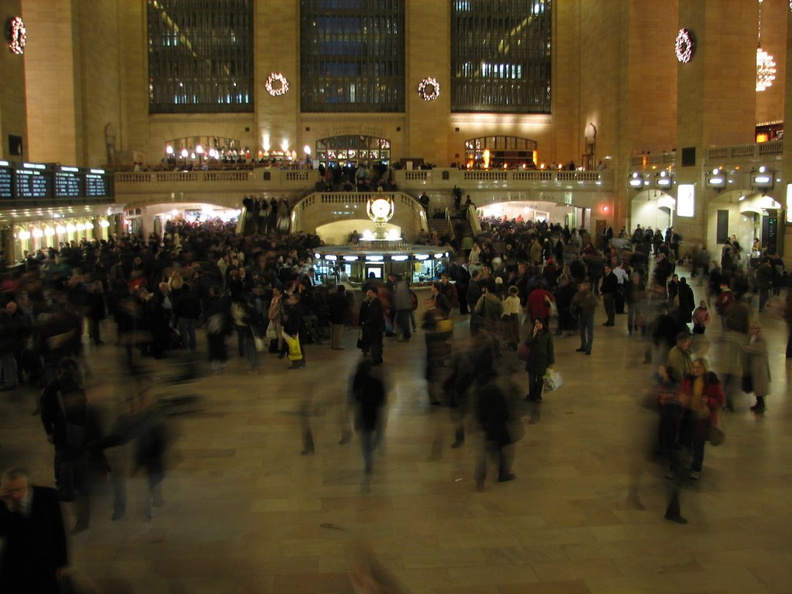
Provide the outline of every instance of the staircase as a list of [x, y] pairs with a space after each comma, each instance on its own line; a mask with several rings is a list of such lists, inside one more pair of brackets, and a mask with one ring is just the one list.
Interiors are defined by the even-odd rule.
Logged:
[[453, 229], [448, 220], [444, 218], [438, 219], [427, 219], [427, 221], [430, 233], [433, 232], [437, 233], [438, 237], [442, 237], [444, 235], [450, 235], [453, 239]]

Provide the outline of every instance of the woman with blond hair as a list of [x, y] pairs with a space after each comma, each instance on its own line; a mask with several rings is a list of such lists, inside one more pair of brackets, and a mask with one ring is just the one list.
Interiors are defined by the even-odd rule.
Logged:
[[501, 315], [501, 324], [502, 340], [508, 349], [516, 352], [519, 341], [519, 315], [521, 311], [521, 306], [519, 296], [519, 289], [513, 285], [508, 288], [508, 295], [503, 301], [503, 311]]

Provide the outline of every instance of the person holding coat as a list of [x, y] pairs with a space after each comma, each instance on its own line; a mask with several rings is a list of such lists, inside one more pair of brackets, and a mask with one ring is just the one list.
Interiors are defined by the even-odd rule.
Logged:
[[541, 318], [536, 318], [531, 334], [526, 338], [525, 343], [531, 350], [525, 368], [528, 373], [528, 393], [523, 400], [534, 402], [541, 402], [544, 383], [544, 377], [547, 372], [555, 363], [553, 337]]
[[756, 404], [749, 409], [757, 414], [762, 414], [765, 410], [764, 398], [769, 394], [769, 386], [771, 382], [767, 345], [758, 324], [751, 324], [749, 331], [749, 343], [742, 346], [743, 360], [744, 380], [750, 379], [747, 391], [753, 391], [756, 398]]
[[680, 393], [680, 399], [686, 408], [680, 432], [680, 443], [691, 447], [692, 457], [690, 478], [697, 481], [700, 477], [703, 463], [705, 444], [709, 439], [709, 431], [712, 424], [718, 425], [718, 410], [724, 406], [725, 398], [721, 382], [715, 373], [708, 370], [706, 359], [698, 358], [693, 361], [692, 373], [686, 376], [683, 381]]

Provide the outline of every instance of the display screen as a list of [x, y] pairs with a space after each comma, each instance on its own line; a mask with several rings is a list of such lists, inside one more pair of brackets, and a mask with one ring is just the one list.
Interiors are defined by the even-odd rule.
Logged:
[[13, 185], [12, 181], [13, 177], [12, 170], [6, 167], [0, 167], [0, 199], [13, 199]]
[[81, 174], [74, 172], [59, 171], [55, 173], [55, 197], [78, 197], [82, 196], [82, 191]]
[[49, 198], [53, 196], [52, 180], [51, 173], [39, 170], [31, 169], [17, 169], [16, 173], [15, 194], [17, 198], [22, 199]]
[[109, 195], [109, 185], [105, 175], [88, 173], [85, 176], [85, 182], [86, 188], [85, 195], [89, 197], [104, 197]]

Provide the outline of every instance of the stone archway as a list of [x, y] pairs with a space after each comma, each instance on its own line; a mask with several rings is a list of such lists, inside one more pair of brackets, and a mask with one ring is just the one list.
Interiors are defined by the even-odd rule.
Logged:
[[638, 193], [631, 201], [631, 225], [633, 229], [639, 224], [645, 229], [649, 227], [663, 231], [673, 225], [674, 213], [677, 201], [670, 194], [657, 190], [645, 190]]
[[719, 194], [708, 203], [707, 234], [707, 242], [713, 245], [723, 243], [727, 237], [735, 236], [740, 246], [745, 250], [749, 250], [754, 239], [758, 237], [763, 245], [777, 242], [779, 238], [768, 236], [777, 231], [777, 227], [768, 225], [768, 220], [774, 217], [779, 217], [782, 205], [774, 196], [750, 189], [738, 189]]

